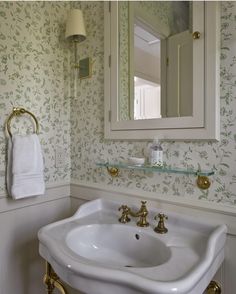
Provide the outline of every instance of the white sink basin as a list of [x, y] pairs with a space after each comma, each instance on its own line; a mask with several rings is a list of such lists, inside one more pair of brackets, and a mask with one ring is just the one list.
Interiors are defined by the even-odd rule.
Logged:
[[74, 288], [88, 294], [168, 294], [172, 293], [191, 294], [202, 294], [222, 262], [224, 258], [224, 248], [226, 237], [226, 226], [180, 215], [165, 211], [169, 218], [167, 222], [168, 234], [158, 234], [153, 230], [156, 224], [153, 220], [158, 211], [149, 209], [149, 218], [150, 226], [146, 228], [140, 228], [136, 226], [136, 219], [127, 224], [121, 224], [117, 221], [120, 215], [117, 208], [122, 204], [99, 199], [82, 205], [72, 217], [49, 225], [41, 229], [38, 234], [40, 243], [39, 250], [41, 256], [51, 264], [60, 278]]
[[160, 265], [168, 261], [171, 255], [170, 247], [165, 246], [167, 245], [154, 236], [150, 235], [141, 229], [133, 227], [121, 225], [121, 224], [94, 224], [92, 225], [82, 226], [71, 231], [66, 238], [66, 243], [70, 249], [79, 255], [93, 261], [110, 266], [111, 265], [121, 267], [152, 267]]

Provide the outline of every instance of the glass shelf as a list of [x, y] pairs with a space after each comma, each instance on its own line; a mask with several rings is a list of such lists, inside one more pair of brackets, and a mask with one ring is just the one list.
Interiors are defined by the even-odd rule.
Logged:
[[197, 170], [180, 168], [173, 168], [169, 166], [157, 167], [150, 166], [146, 165], [140, 165], [142, 166], [136, 165], [132, 165], [124, 163], [96, 163], [97, 166], [102, 167], [110, 168], [125, 169], [129, 169], [142, 170], [148, 172], [170, 173], [181, 174], [189, 175], [202, 176], [209, 176], [214, 175], [214, 171], [210, 170], [209, 171], [201, 170], [202, 171]]

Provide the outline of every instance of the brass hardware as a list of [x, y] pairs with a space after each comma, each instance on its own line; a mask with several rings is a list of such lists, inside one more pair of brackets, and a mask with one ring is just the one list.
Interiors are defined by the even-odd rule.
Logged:
[[107, 170], [109, 174], [113, 177], [117, 177], [119, 173], [119, 169], [115, 167], [107, 167]]
[[122, 215], [119, 219], [120, 222], [125, 223], [131, 220], [128, 217], [129, 215], [133, 217], [139, 217], [139, 219], [136, 224], [140, 227], [148, 227], [149, 225], [148, 221], [147, 220], [148, 211], [146, 205], [146, 201], [141, 201], [141, 206], [138, 212], [132, 212], [130, 208], [128, 206], [124, 205], [123, 205], [118, 209], [121, 210], [121, 209], [123, 210]]
[[222, 293], [221, 288], [221, 286], [215, 281], [211, 281], [206, 290], [206, 293], [209, 294], [220, 294]]
[[10, 125], [11, 121], [14, 116], [19, 116], [26, 113], [30, 115], [33, 119], [35, 123], [35, 133], [38, 133], [39, 131], [39, 126], [38, 121], [34, 114], [27, 110], [23, 108], [18, 107], [14, 107], [12, 112], [7, 120], [6, 125], [8, 133], [10, 136], [11, 137], [12, 137], [11, 128], [10, 130]]
[[208, 177], [206, 176], [200, 176], [198, 175], [197, 181], [197, 185], [200, 189], [204, 189], [204, 190], [209, 188], [211, 184], [211, 183]]
[[146, 205], [146, 201], [141, 201], [141, 207], [138, 213], [137, 214], [138, 217], [140, 217], [139, 221], [137, 222], [137, 226], [144, 227], [150, 226], [149, 225], [148, 221], [147, 223], [147, 219], [148, 211]]
[[158, 215], [153, 218], [156, 220], [160, 219], [159, 220], [158, 224], [154, 229], [154, 231], [158, 233], [163, 234], [168, 232], [168, 230], [165, 226], [164, 222], [165, 218], [167, 221], [168, 217], [162, 213], [159, 213]]
[[[139, 166], [133, 166], [120, 163], [116, 164], [117, 163], [112, 164], [106, 163], [97, 163], [97, 165], [102, 167], [106, 167], [108, 172], [112, 177], [116, 177], [119, 175], [120, 169], [120, 168], [132, 170], [130, 169], [145, 170], [152, 172], [168, 172], [173, 173], [177, 171], [179, 173], [187, 174], [191, 174], [197, 177], [196, 182], [198, 188], [202, 189], [206, 189], [210, 188], [211, 184], [211, 182], [209, 176], [214, 175], [215, 172], [213, 171], [214, 170], [210, 171], [192, 170], [182, 170], [169, 169], [164, 167], [163, 169], [159, 168], [152, 168], [151, 166], [145, 165], [141, 167]], [[108, 115], [110, 121], [111, 118], [111, 111], [108, 111]]]
[[166, 61], [166, 66], [169, 66], [169, 58], [167, 56]]
[[200, 39], [200, 37], [201, 35], [199, 31], [196, 31], [192, 33], [192, 35], [194, 40], [199, 39]]
[[124, 223], [126, 223], [130, 221], [130, 218], [128, 216], [130, 212], [130, 208], [126, 205], [122, 205], [119, 209], [119, 211], [122, 210], [122, 214], [120, 218], [119, 217], [119, 222]]
[[55, 287], [63, 294], [67, 294], [67, 292], [62, 283], [57, 275], [54, 271], [51, 265], [46, 261], [46, 273], [45, 273], [43, 281], [46, 286], [46, 288], [47, 294], [52, 294]]

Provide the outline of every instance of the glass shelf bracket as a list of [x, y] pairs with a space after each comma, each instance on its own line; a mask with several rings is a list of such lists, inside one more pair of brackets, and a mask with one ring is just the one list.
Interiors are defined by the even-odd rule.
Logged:
[[156, 167], [145, 165], [133, 165], [122, 163], [96, 163], [97, 166], [101, 167], [105, 167], [110, 175], [113, 177], [115, 177], [119, 175], [120, 169], [136, 170], [140, 170], [148, 172], [163, 173], [170, 173], [177, 174], [192, 175], [197, 176], [197, 186], [201, 189], [207, 189], [210, 187], [211, 183], [208, 177], [212, 175], [214, 175], [214, 171], [210, 170], [210, 171], [199, 170], [178, 168], [174, 168], [166, 166], [160, 167]]

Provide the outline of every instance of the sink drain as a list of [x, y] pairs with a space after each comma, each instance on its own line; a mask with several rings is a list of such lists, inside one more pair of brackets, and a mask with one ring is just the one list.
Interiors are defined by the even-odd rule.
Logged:
[[134, 267], [130, 265], [125, 265], [125, 267], [130, 268]]
[[135, 237], [138, 241], [140, 239], [140, 235], [139, 234], [135, 234]]

